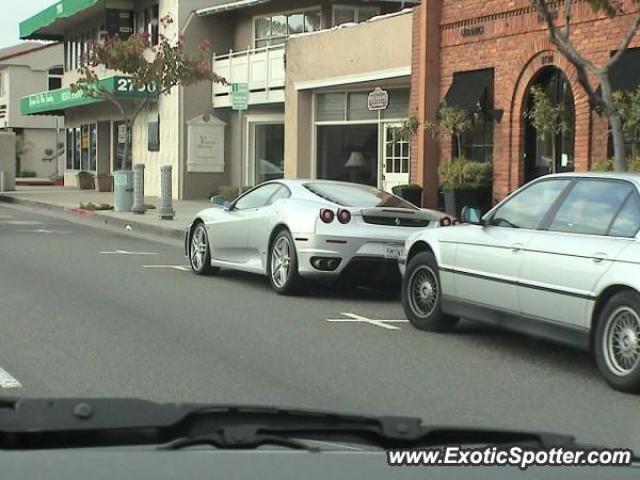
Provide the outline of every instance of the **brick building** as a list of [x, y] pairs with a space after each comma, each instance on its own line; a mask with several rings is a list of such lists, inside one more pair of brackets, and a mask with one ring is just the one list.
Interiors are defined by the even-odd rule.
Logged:
[[[470, 112], [474, 125], [461, 142], [464, 155], [473, 160], [494, 161], [493, 198], [497, 201], [524, 183], [549, 171], [550, 162], [555, 161], [557, 171], [586, 171], [595, 162], [605, 159], [612, 154], [608, 145], [607, 120], [591, 111], [586, 94], [577, 81], [575, 70], [549, 42], [546, 27], [527, 0], [426, 0], [414, 13], [413, 55], [411, 108], [421, 123], [435, 119], [438, 107], [442, 102], [459, 106]], [[602, 14], [594, 14], [585, 1], [575, 1], [573, 9], [572, 38], [578, 49], [597, 65], [601, 65], [619, 45], [639, 7], [637, 0], [624, 0], [624, 14], [611, 19]], [[564, 102], [572, 128], [567, 134], [558, 136], [556, 158], [550, 159], [550, 138], [540, 140], [524, 115], [530, 101], [530, 90], [534, 84], [541, 84], [556, 102]], [[440, 161], [451, 157], [453, 145], [450, 139], [433, 140], [421, 127], [412, 142], [411, 181], [425, 185], [424, 204], [430, 207], [436, 205], [438, 184], [437, 167]], [[640, 80], [640, 34], [611, 73], [613, 90], [636, 89]], [[631, 143], [639, 139], [627, 139]]]

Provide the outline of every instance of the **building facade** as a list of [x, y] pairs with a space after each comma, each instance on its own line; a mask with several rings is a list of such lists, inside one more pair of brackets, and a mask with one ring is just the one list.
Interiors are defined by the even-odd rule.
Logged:
[[[173, 165], [173, 196], [183, 199], [208, 197], [225, 186], [238, 187], [252, 185], [285, 175], [285, 128], [286, 80], [291, 63], [285, 57], [285, 44], [290, 36], [316, 32], [339, 25], [365, 22], [373, 17], [398, 11], [417, 2], [378, 1], [282, 0], [61, 0], [53, 6], [21, 24], [21, 38], [58, 40], [65, 44], [65, 71], [60, 91], [43, 98], [36, 95], [23, 99], [23, 112], [35, 115], [64, 114], [67, 127], [66, 183], [74, 185], [78, 171], [87, 170], [97, 175], [108, 175], [137, 163], [145, 164], [145, 194], [158, 196], [160, 188], [160, 166]], [[187, 52], [196, 53], [199, 44], [205, 39], [212, 47], [212, 69], [231, 84], [244, 84], [248, 90], [247, 110], [234, 110], [230, 85], [202, 83], [187, 88], [177, 87], [137, 118], [128, 139], [119, 112], [109, 102], [77, 97], [68, 87], [79, 78], [77, 71], [88, 40], [114, 34], [124, 38], [137, 30], [146, 30], [153, 40], [158, 37], [159, 19], [170, 14], [174, 22], [165, 34], [169, 37], [183, 35]], [[128, 92], [126, 80], [115, 72], [100, 72], [102, 80], [133, 109], [143, 92]], [[122, 158], [126, 141], [131, 143], [129, 158]], [[317, 52], [309, 51], [304, 54], [309, 58], [316, 58]], [[404, 48], [410, 56], [410, 44]]]
[[[462, 155], [472, 160], [493, 162], [493, 198], [498, 200], [528, 181], [550, 172], [553, 162], [557, 171], [585, 171], [612, 154], [608, 140], [608, 121], [590, 109], [587, 96], [577, 81], [575, 68], [549, 43], [546, 26], [527, 0], [452, 0], [436, 1], [428, 0], [416, 11], [413, 42], [412, 111], [421, 123], [435, 121], [439, 104], [455, 105], [469, 112], [474, 127], [462, 137]], [[611, 19], [592, 11], [586, 2], [573, 2], [572, 39], [579, 50], [596, 64], [602, 64], [617, 49], [630, 26], [632, 15], [640, 8], [634, 0], [623, 1], [624, 13]], [[413, 139], [411, 178], [424, 186], [424, 205], [437, 206], [438, 177], [437, 166], [450, 157], [455, 146], [450, 138], [436, 140], [421, 128]], [[551, 136], [540, 138], [524, 113], [531, 107], [531, 89], [535, 84], [543, 87], [554, 103], [564, 104], [570, 129], [556, 138], [556, 157], [552, 159]], [[636, 37], [628, 51], [611, 73], [613, 90], [634, 90], [640, 82], [640, 38]], [[629, 149], [638, 139], [628, 138]]]
[[20, 176], [25, 174], [43, 178], [56, 176], [65, 169], [60, 154], [64, 146], [64, 124], [62, 118], [50, 117], [34, 117], [23, 115], [20, 106], [20, 98], [30, 93], [54, 90], [60, 87], [63, 73], [63, 46], [59, 44], [46, 44], [35, 42], [27, 42], [0, 50], [0, 131], [10, 131], [16, 134], [16, 174]]

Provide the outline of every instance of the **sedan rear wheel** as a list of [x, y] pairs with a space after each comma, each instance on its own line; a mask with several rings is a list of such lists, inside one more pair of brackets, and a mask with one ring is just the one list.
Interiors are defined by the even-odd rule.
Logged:
[[640, 392], [640, 295], [634, 292], [626, 291], [617, 294], [611, 298], [601, 313], [596, 329], [594, 346], [597, 364], [605, 379], [616, 389], [628, 392]]
[[189, 253], [190, 263], [193, 272], [199, 275], [207, 275], [217, 273], [219, 268], [211, 266], [211, 254], [206, 229], [203, 223], [199, 223], [195, 228], [191, 236]]
[[290, 294], [294, 293], [299, 289], [301, 281], [298, 272], [297, 256], [293, 239], [287, 230], [282, 230], [276, 236], [272, 243], [270, 251], [268, 266], [268, 275], [273, 289], [279, 294]]
[[405, 314], [413, 326], [421, 330], [436, 332], [446, 332], [454, 328], [459, 319], [445, 314], [441, 311], [441, 301], [442, 295], [436, 259], [431, 252], [422, 252], [415, 255], [408, 264], [402, 284], [402, 303]]

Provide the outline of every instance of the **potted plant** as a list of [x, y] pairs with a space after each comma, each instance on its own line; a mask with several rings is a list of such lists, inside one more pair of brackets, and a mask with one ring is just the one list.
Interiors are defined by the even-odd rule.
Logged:
[[462, 207], [466, 205], [474, 205], [485, 211], [491, 207], [492, 187], [492, 166], [490, 162], [483, 162], [471, 161], [464, 157], [462, 151], [462, 134], [472, 128], [472, 123], [468, 116], [466, 111], [458, 107], [445, 105], [439, 109], [436, 122], [426, 122], [425, 127], [436, 138], [443, 136], [456, 137], [456, 155], [439, 165], [438, 172], [442, 180], [441, 187], [445, 212], [455, 216], [460, 216]]
[[85, 171], [79, 171], [77, 174], [77, 181], [78, 187], [82, 190], [94, 190], [94, 177], [92, 173]]
[[112, 175], [99, 174], [95, 176], [95, 189], [100, 192], [111, 192], [113, 184], [113, 179]]

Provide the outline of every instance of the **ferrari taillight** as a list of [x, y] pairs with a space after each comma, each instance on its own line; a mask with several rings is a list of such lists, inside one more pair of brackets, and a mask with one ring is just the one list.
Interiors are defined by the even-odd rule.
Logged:
[[323, 222], [328, 224], [334, 221], [335, 215], [333, 211], [329, 209], [324, 209], [324, 208], [320, 210], [320, 215], [319, 213], [320, 218]]
[[342, 224], [346, 224], [350, 222], [351, 220], [351, 214], [348, 210], [344, 209], [340, 209], [337, 213], [337, 217], [338, 221]]

